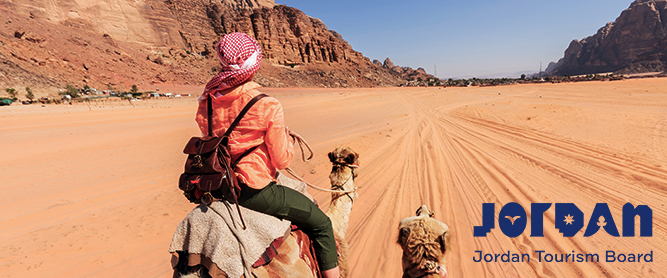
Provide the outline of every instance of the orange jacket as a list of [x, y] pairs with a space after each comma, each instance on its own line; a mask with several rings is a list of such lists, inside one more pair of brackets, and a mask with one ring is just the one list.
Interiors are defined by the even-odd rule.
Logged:
[[[231, 134], [229, 144], [230, 152], [234, 160], [245, 151], [254, 146], [259, 145], [257, 149], [242, 159], [237, 165], [236, 173], [240, 180], [252, 188], [261, 189], [268, 185], [274, 179], [277, 169], [284, 169], [290, 166], [293, 158], [293, 140], [289, 136], [285, 124], [283, 110], [279, 101], [274, 98], [265, 97], [259, 100], [246, 114]], [[222, 136], [243, 108], [252, 98], [262, 93], [255, 89], [261, 86], [251, 81], [227, 90], [213, 96], [213, 132], [215, 136]], [[199, 102], [196, 120], [203, 135], [208, 135], [207, 106], [207, 97]]]

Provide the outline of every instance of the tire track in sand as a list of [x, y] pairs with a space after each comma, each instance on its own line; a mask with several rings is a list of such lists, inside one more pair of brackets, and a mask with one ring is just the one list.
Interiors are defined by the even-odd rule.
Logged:
[[[353, 254], [352, 263], [354, 277], [382, 277], [386, 274], [400, 272], [400, 249], [395, 242], [397, 233], [396, 227], [400, 219], [412, 215], [414, 210], [423, 203], [434, 209], [437, 218], [451, 226], [453, 247], [447, 255], [449, 274], [466, 277], [493, 277], [492, 273], [500, 273], [509, 277], [579, 277], [584, 274], [598, 276], [616, 276], [630, 272], [624, 265], [597, 263], [569, 263], [566, 268], [554, 263], [537, 262], [534, 251], [541, 250], [557, 254], [567, 254], [571, 252], [594, 253], [620, 246], [636, 246], [637, 238], [621, 238], [620, 242], [601, 237], [583, 238], [581, 234], [571, 238], [564, 238], [555, 228], [554, 205], [544, 215], [544, 237], [529, 237], [530, 221], [524, 234], [516, 238], [507, 238], [496, 228], [484, 238], [473, 238], [472, 233], [474, 225], [481, 225], [481, 204], [485, 202], [496, 203], [496, 216], [503, 204], [514, 201], [525, 207], [530, 218], [530, 202], [574, 202], [589, 216], [596, 202], [608, 202], [614, 215], [620, 215], [620, 205], [629, 200], [646, 200], [637, 193], [628, 194], [624, 189], [629, 183], [641, 192], [650, 192], [653, 196], [649, 202], [657, 202], [665, 196], [661, 183], [666, 179], [664, 170], [632, 157], [624, 157], [599, 147], [562, 139], [549, 134], [511, 125], [504, 121], [500, 123], [482, 119], [481, 114], [467, 115], [453, 112], [457, 105], [440, 106], [427, 95], [403, 94], [394, 96], [413, 113], [408, 129], [390, 146], [384, 146], [364, 169], [365, 179], [372, 180], [372, 186], [382, 186], [381, 195], [366, 196], [360, 191], [363, 200], [354, 209], [364, 214], [357, 223], [351, 223], [348, 235]], [[529, 253], [533, 259], [528, 263], [471, 263], [475, 249], [488, 253]], [[381, 250], [369, 250], [371, 241], [383, 243]], [[651, 273], [656, 269], [641, 267], [634, 273]], [[639, 247], [650, 248], [656, 243], [644, 242]], [[666, 228], [654, 224], [654, 232]], [[653, 224], [667, 222], [661, 218]], [[663, 255], [664, 249], [654, 250]]]

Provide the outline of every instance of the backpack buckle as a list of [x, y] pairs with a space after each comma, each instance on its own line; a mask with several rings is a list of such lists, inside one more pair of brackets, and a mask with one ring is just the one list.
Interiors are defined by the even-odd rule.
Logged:
[[205, 165], [203, 165], [203, 161], [201, 155], [198, 154], [193, 157], [193, 162], [191, 163], [192, 167], [197, 168], [201, 168]]
[[215, 201], [219, 200], [211, 195], [211, 192], [207, 191], [208, 192], [204, 192], [200, 199], [202, 203], [206, 205], [206, 206], [210, 206], [211, 203]]

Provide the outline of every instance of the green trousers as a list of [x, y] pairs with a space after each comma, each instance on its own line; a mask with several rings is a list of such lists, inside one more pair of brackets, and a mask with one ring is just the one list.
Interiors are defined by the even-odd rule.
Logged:
[[338, 266], [338, 262], [336, 246], [331, 221], [313, 202], [302, 194], [290, 188], [279, 185], [272, 181], [268, 186], [260, 190], [251, 188], [244, 184], [241, 184], [241, 195], [238, 200], [240, 205], [253, 210], [291, 221], [294, 224], [300, 227], [310, 238], [316, 253], [319, 266], [321, 270], [328, 270]]

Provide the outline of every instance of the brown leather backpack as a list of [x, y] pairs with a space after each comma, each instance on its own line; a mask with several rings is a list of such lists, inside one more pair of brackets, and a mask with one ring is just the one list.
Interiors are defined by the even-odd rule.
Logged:
[[[208, 136], [200, 137], [192, 137], [186, 145], [183, 152], [188, 155], [185, 165], [185, 170], [179, 180], [179, 187], [189, 201], [198, 204], [202, 203], [208, 206], [213, 202], [224, 198], [231, 202], [236, 204], [239, 213], [238, 199], [241, 189], [234, 173], [237, 163], [244, 157], [259, 147], [255, 146], [247, 150], [233, 162], [229, 150], [229, 137], [231, 133], [251, 107], [259, 100], [267, 95], [261, 93], [248, 102], [221, 138], [213, 136], [212, 115], [212, 100], [209, 94], [207, 101], [208, 123]], [[245, 230], [245, 224], [241, 216], [242, 223]]]

